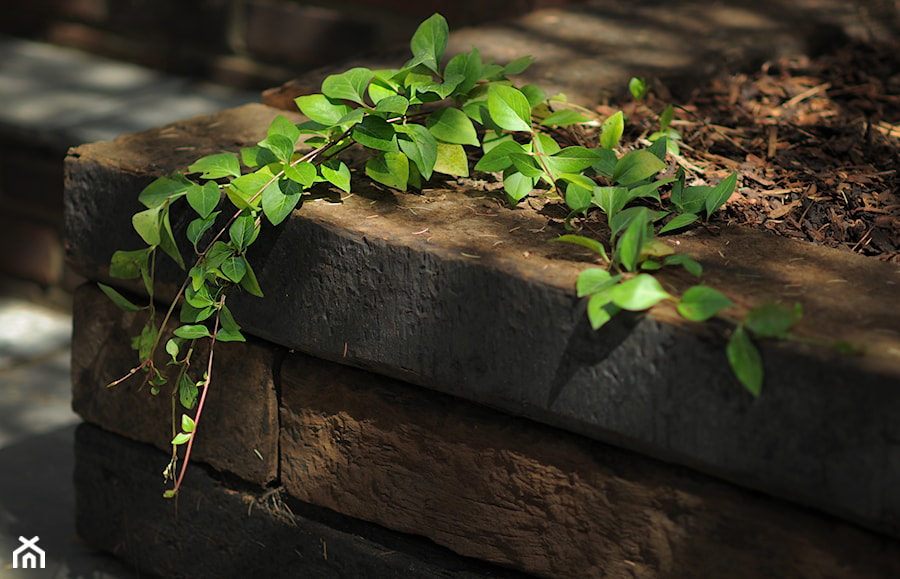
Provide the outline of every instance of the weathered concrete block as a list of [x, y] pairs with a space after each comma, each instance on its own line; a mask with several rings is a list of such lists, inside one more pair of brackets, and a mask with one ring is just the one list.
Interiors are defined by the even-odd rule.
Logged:
[[900, 543], [674, 466], [392, 380], [295, 353], [286, 359], [282, 371], [282, 477], [287, 492], [306, 501], [405, 532], [424, 535], [460, 553], [549, 577], [713, 577], [878, 578], [900, 575]]
[[[827, 347], [782, 343], [762, 344], [767, 380], [763, 397], [754, 401], [733, 378], [726, 363], [722, 328], [683, 323], [665, 305], [644, 316], [620, 316], [600, 332], [592, 332], [572, 288], [589, 255], [546, 242], [563, 232], [560, 225], [526, 205], [510, 208], [486, 194], [436, 186], [421, 195], [395, 194], [356, 182], [355, 194], [337, 203], [310, 200], [278, 230], [263, 235], [249, 253], [267, 298], [234, 297], [233, 311], [250, 334], [323, 358], [365, 368], [698, 469], [900, 535], [900, 425], [894, 410], [900, 406], [900, 309], [895, 307], [899, 268], [845, 253], [740, 230], [688, 234], [670, 239], [705, 265], [707, 282], [747, 305], [773, 300], [802, 302], [806, 313], [800, 334], [823, 341], [843, 337], [868, 347], [864, 358], [838, 357]], [[113, 250], [140, 246], [129, 225], [139, 191], [153, 176], [186, 166], [200, 155], [257, 141], [277, 111], [253, 105], [117, 140], [76, 148], [68, 160], [67, 227], [71, 263], [90, 279], [103, 280]], [[681, 289], [689, 282], [676, 273], [662, 276], [665, 285]], [[181, 281], [173, 269], [159, 272], [170, 288]]]
[[372, 525], [283, 498], [279, 491], [241, 488], [207, 473], [203, 468], [191, 465], [187, 484], [176, 501], [161, 500], [156, 465], [167, 460], [164, 453], [83, 423], [76, 431], [76, 457], [75, 478], [78, 533], [92, 545], [116, 555], [146, 573], [161, 577], [203, 579], [250, 577], [293, 578], [354, 578], [358, 577], [420, 579], [495, 577], [499, 579], [527, 579], [524, 575], [462, 558], [421, 539], [400, 535]]
[[[136, 314], [124, 314], [93, 285], [85, 285], [75, 291], [72, 350], [73, 408], [86, 421], [138, 441], [150, 443], [164, 450], [171, 450], [173, 405], [170, 385], [164, 386], [158, 395], [152, 396], [147, 387], [140, 388], [143, 373], [111, 389], [105, 385], [123, 376], [138, 363], [135, 352], [129, 348], [131, 337], [138, 334], [146, 317]], [[198, 428], [192, 458], [237, 475], [249, 481], [264, 485], [276, 479], [278, 472], [278, 416], [274, 373], [283, 349], [251, 339], [247, 344], [219, 343], [215, 347], [213, 373], [214, 378]], [[195, 359], [203, 360], [205, 349], [198, 348]], [[161, 369], [167, 360], [163, 351], [159, 360]], [[158, 474], [164, 462], [151, 471]], [[185, 411], [179, 403], [176, 410], [179, 414]]]

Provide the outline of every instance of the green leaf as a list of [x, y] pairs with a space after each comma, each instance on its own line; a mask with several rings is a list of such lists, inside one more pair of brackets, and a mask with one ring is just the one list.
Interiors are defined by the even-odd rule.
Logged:
[[732, 370], [743, 386], [756, 398], [760, 395], [764, 377], [764, 372], [760, 355], [743, 326], [739, 325], [732, 334], [727, 346], [727, 357]]
[[674, 109], [673, 105], [669, 104], [663, 112], [661, 113], [659, 121], [660, 123], [660, 132], [665, 132], [669, 127], [674, 119]]
[[523, 56], [512, 61], [504, 67], [504, 74], [511, 75], [517, 75], [523, 72], [535, 62], [535, 58], [531, 56]]
[[169, 499], [173, 498], [177, 496], [177, 490], [173, 489], [168, 489], [162, 494], [163, 498], [168, 499]]
[[706, 321], [724, 309], [734, 305], [734, 303], [720, 292], [707, 286], [698, 285], [690, 288], [682, 295], [677, 304], [678, 311], [686, 319], [698, 322]]
[[609, 259], [604, 245], [600, 242], [590, 238], [578, 235], [570, 234], [566, 234], [552, 240], [552, 242], [564, 242], [578, 245], [599, 254], [604, 260], [609, 261]]
[[283, 115], [278, 115], [273, 120], [267, 130], [267, 136], [278, 135], [284, 136], [293, 143], [295, 144], [301, 133], [296, 124]]
[[715, 211], [721, 207], [730, 197], [734, 191], [737, 181], [737, 173], [733, 173], [715, 186], [706, 198], [705, 203], [705, 210], [708, 217]]
[[409, 161], [407, 156], [400, 152], [395, 153], [391, 152], [383, 152], [370, 158], [366, 164], [365, 171], [370, 178], [388, 187], [402, 191], [407, 189], [409, 177]]
[[525, 96], [529, 104], [532, 109], [542, 104], [547, 98], [546, 92], [538, 86], [531, 84], [527, 84], [519, 88], [519, 89]]
[[488, 109], [493, 121], [503, 129], [513, 131], [532, 131], [531, 120], [531, 108], [525, 95], [520, 91], [510, 86], [498, 84], [491, 84], [488, 90]]
[[355, 126], [351, 137], [360, 144], [366, 147], [380, 151], [397, 152], [400, 150], [397, 142], [396, 133], [392, 125], [380, 117], [372, 115], [364, 117], [363, 121]]
[[[535, 152], [545, 155], [555, 155], [562, 150], [558, 143], [551, 137], [541, 132], [533, 133], [533, 147]], [[506, 135], [507, 138], [512, 139], [512, 135]]]
[[453, 144], [479, 146], [479, 142], [476, 131], [469, 117], [461, 110], [451, 107], [435, 110], [426, 120], [425, 125], [431, 133], [437, 140]]
[[713, 188], [708, 186], [699, 186], [684, 187], [680, 186], [678, 181], [673, 187], [670, 200], [680, 211], [686, 214], [696, 214], [703, 210], [706, 204], [706, 200], [710, 195]]
[[158, 246], [160, 242], [161, 234], [160, 214], [165, 207], [161, 205], [137, 213], [132, 216], [132, 223], [135, 230], [145, 242], [150, 246]]
[[240, 251], [246, 249], [256, 238], [258, 234], [258, 229], [255, 218], [250, 213], [243, 213], [233, 222], [229, 228], [229, 234], [232, 245]]
[[220, 329], [215, 337], [216, 341], [223, 342], [246, 342], [246, 338], [240, 331], [234, 330]]
[[301, 197], [301, 192], [300, 187], [295, 181], [280, 181], [271, 185], [264, 190], [262, 196], [262, 209], [268, 220], [274, 225], [278, 225], [286, 219], [296, 207], [300, 201]]
[[483, 62], [480, 54], [474, 46], [471, 52], [458, 54], [451, 59], [445, 68], [445, 76], [458, 76], [462, 79], [456, 87], [455, 92], [461, 94], [468, 94], [482, 78]]
[[375, 106], [375, 110], [379, 112], [396, 114], [397, 115], [405, 115], [410, 105], [410, 101], [405, 97], [401, 95], [390, 95], [378, 100]]
[[619, 111], [605, 119], [601, 126], [600, 145], [605, 149], [612, 150], [617, 146], [624, 132], [624, 112]]
[[109, 286], [98, 282], [98, 286], [114, 304], [124, 311], [129, 312], [135, 312], [144, 308], [138, 306], [129, 300], [116, 290]]
[[138, 250], [126, 251], [119, 250], [115, 252], [111, 259], [109, 271], [110, 276], [119, 279], [133, 279], [141, 276], [141, 272], [147, 270], [150, 253], [150, 248], [146, 248]]
[[402, 135], [399, 141], [400, 150], [415, 164], [422, 176], [427, 180], [431, 178], [437, 160], [438, 150], [437, 142], [431, 132], [424, 126], [418, 124], [398, 125], [397, 130]]
[[186, 197], [189, 204], [200, 217], [202, 219], [208, 218], [220, 201], [221, 196], [219, 188], [217, 184], [211, 181], [207, 181], [203, 186], [195, 185], [188, 189]]
[[565, 174], [560, 177], [567, 181], [567, 185], [565, 195], [565, 200], [569, 208], [573, 211], [583, 211], [590, 207], [593, 195], [594, 183], [591, 179], [579, 174]]
[[436, 13], [420, 24], [413, 36], [410, 43], [410, 48], [414, 58], [405, 65], [409, 68], [421, 63], [435, 73], [439, 73], [439, 65], [446, 49], [449, 37], [449, 27], [444, 17]]
[[313, 185], [318, 180], [318, 174], [315, 166], [311, 162], [304, 161], [293, 165], [287, 164], [283, 166], [283, 171], [285, 176], [292, 181], [298, 184], [304, 189]]
[[559, 178], [559, 173], [579, 173], [592, 166], [598, 159], [598, 150], [594, 150], [579, 146], [571, 146], [563, 149], [551, 156], [544, 157], [544, 161], [555, 178]]
[[278, 160], [283, 163], [290, 163], [294, 150], [295, 142], [283, 135], [277, 134], [273, 134], [260, 141], [258, 145], [271, 151]]
[[185, 301], [192, 306], [196, 308], [203, 308], [215, 305], [215, 301], [211, 296], [208, 288], [205, 284], [201, 284], [199, 288], [192, 284], [185, 289]]
[[138, 199], [145, 207], [150, 208], [157, 207], [165, 203], [186, 193], [195, 184], [181, 175], [177, 175], [170, 177], [159, 177], [144, 188], [140, 194]]
[[256, 275], [249, 262], [246, 262], [247, 271], [245, 275], [241, 281], [240, 286], [252, 295], [261, 298], [265, 297], [258, 282]]
[[198, 398], [199, 390], [196, 384], [191, 379], [187, 373], [181, 375], [178, 387], [180, 404], [185, 408], [189, 410], [193, 409], [196, 405]]
[[514, 205], [530, 194], [533, 190], [538, 180], [526, 176], [519, 172], [508, 168], [504, 173], [503, 181], [504, 189], [507, 194], [509, 202]]
[[640, 261], [640, 257], [644, 246], [649, 237], [648, 229], [649, 221], [649, 214], [646, 208], [642, 207], [633, 216], [630, 223], [625, 231], [618, 240], [615, 245], [615, 249], [614, 258], [628, 271], [635, 271]]
[[629, 82], [628, 88], [634, 100], [639, 101], [643, 100], [649, 91], [649, 87], [643, 78], [632, 77]]
[[645, 150], [636, 150], [628, 153], [619, 160], [613, 172], [612, 180], [622, 185], [631, 185], [650, 178], [659, 172], [666, 168], [666, 164], [653, 154]]
[[607, 178], [611, 178], [615, 169], [618, 159], [614, 151], [607, 149], [600, 149], [596, 151], [598, 155], [598, 159], [593, 163], [592, 168], [599, 174]]
[[216, 218], [222, 213], [219, 211], [215, 211], [206, 218], [205, 219], [199, 218], [192, 220], [187, 227], [186, 236], [193, 245], [196, 250], [202, 236], [207, 231], [214, 225]]
[[479, 171], [494, 172], [501, 171], [513, 165], [512, 155], [521, 154], [528, 154], [522, 145], [512, 140], [500, 142], [484, 154], [474, 167]]
[[437, 142], [437, 157], [434, 170], [436, 172], [453, 176], [464, 177], [468, 177], [469, 173], [468, 160], [462, 145]]
[[642, 206], [632, 206], [624, 209], [608, 219], [610, 228], [614, 236], [618, 235], [621, 231], [629, 226], [634, 219], [638, 219], [645, 220], [648, 225], [646, 235], [648, 242], [652, 237], [652, 230], [649, 225], [665, 217], [669, 213], [662, 211], [657, 211], [648, 209]]
[[540, 124], [544, 126], [553, 127], [562, 127], [589, 122], [589, 118], [577, 112], [567, 109], [563, 109], [552, 113], [543, 119]]
[[186, 339], [197, 339], [212, 336], [206, 326], [201, 324], [190, 324], [188, 325], [183, 325], [177, 328], [173, 332], [175, 336]]
[[783, 338], [787, 336], [789, 331], [802, 317], [802, 307], [798, 302], [792, 308], [776, 303], [766, 303], [752, 309], [745, 318], [743, 325], [756, 336], [766, 338]]
[[351, 177], [349, 169], [344, 162], [333, 160], [319, 165], [322, 177], [335, 186], [347, 193], [350, 193], [351, 187], [350, 177]]
[[331, 99], [340, 99], [349, 100], [359, 104], [365, 104], [365, 96], [369, 82], [373, 79], [374, 74], [370, 69], [362, 67], [356, 67], [339, 74], [330, 75], [322, 82], [321, 89], [322, 93], [327, 97]]
[[197, 308], [186, 302], [182, 304], [179, 314], [180, 321], [185, 324], [198, 324], [208, 319], [216, 312], [216, 307], [210, 306], [203, 308]]
[[582, 271], [579, 275], [576, 286], [578, 297], [584, 297], [598, 292], [605, 291], [620, 282], [622, 275], [612, 275], [606, 270], [598, 268], [591, 268]]
[[172, 360], [172, 363], [177, 363], [180, 353], [180, 349], [181, 345], [184, 341], [179, 338], [172, 338], [167, 341], [165, 347], [166, 352], [169, 354]]
[[608, 291], [604, 291], [593, 294], [589, 299], [587, 306], [587, 312], [590, 323], [593, 329], [597, 330], [611, 320], [612, 317], [622, 309], [613, 304]]
[[244, 175], [231, 181], [225, 188], [226, 193], [233, 204], [239, 209], [258, 208], [260, 203], [261, 191], [273, 181], [274, 175], [268, 167], [263, 167], [255, 172]]
[[674, 265], [680, 265], [687, 271], [698, 278], [702, 276], [702, 268], [701, 264], [697, 262], [689, 256], [684, 254], [677, 254], [668, 256], [664, 259], [663, 264], [667, 266]]
[[187, 168], [190, 173], [201, 173], [200, 177], [203, 179], [217, 179], [225, 177], [237, 177], [241, 175], [240, 166], [237, 156], [233, 153], [220, 153], [207, 156], [197, 160]]
[[181, 269], [185, 269], [185, 264], [176, 243], [170, 221], [169, 210], [162, 211], [160, 227], [160, 241], [159, 246], [166, 254], [170, 256]]
[[678, 215], [677, 215], [662, 227], [659, 232], [661, 234], [684, 228], [699, 220], [699, 216], [693, 213], [683, 213]]
[[305, 116], [318, 123], [327, 127], [337, 125], [344, 117], [350, 113], [353, 109], [347, 105], [335, 99], [330, 99], [322, 94], [303, 95], [294, 100], [300, 110]]
[[182, 414], [181, 425], [181, 430], [186, 433], [193, 433], [195, 429], [195, 422], [190, 416], [186, 414]]
[[132, 341], [132, 349], [138, 351], [138, 355], [141, 360], [147, 360], [151, 354], [153, 348], [158, 336], [158, 329], [151, 318], [143, 327], [140, 334]]
[[246, 264], [247, 264], [246, 259], [242, 256], [231, 256], [224, 261], [219, 268], [223, 276], [234, 283], [240, 283], [247, 271]]
[[530, 178], [537, 178], [545, 176], [545, 172], [533, 155], [529, 154], [511, 154], [510, 158], [513, 162], [513, 167], [524, 175]]
[[623, 282], [610, 289], [611, 301], [617, 306], [630, 311], [643, 311], [652, 307], [662, 300], [673, 298], [670, 294], [664, 290], [656, 278], [649, 274], [642, 273], [631, 279]]
[[272, 151], [266, 148], [258, 146], [242, 148], [240, 152], [242, 161], [244, 165], [250, 168], [255, 168], [267, 165], [278, 161]]
[[236, 331], [241, 329], [240, 325], [238, 324], [229, 308], [223, 304], [223, 305], [219, 313], [219, 321], [221, 325], [221, 328], [228, 330]]
[[[191, 438], [193, 434], [187, 433], [178, 433], [172, 438], [171, 444], [176, 445], [181, 445], [187, 443]], [[173, 490], [171, 495], [167, 494], [171, 491], [167, 491], [164, 494], [164, 498], [170, 498], [176, 496]]]

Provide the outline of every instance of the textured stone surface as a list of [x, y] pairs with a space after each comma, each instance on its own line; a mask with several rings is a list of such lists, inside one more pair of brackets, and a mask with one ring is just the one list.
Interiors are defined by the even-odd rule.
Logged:
[[[142, 374], [110, 389], [105, 385], [123, 376], [138, 363], [136, 353], [130, 349], [131, 337], [139, 334], [144, 318], [137, 315], [123, 313], [92, 285], [84, 285], [75, 292], [72, 351], [73, 409], [86, 421], [138, 441], [151, 443], [166, 451], [171, 449], [173, 404], [169, 386], [164, 386], [158, 396], [151, 396], [148, 387], [141, 387]], [[245, 344], [227, 343], [216, 345], [213, 370], [214, 382], [210, 389], [198, 427], [192, 458], [259, 484], [267, 484], [278, 476], [278, 422], [274, 372], [282, 355], [281, 349], [255, 340]], [[204, 361], [204, 348], [198, 347], [194, 359]], [[157, 362], [163, 367], [167, 357], [163, 351]], [[152, 472], [159, 473], [166, 464], [163, 460]], [[179, 404], [178, 415], [185, 411]]]
[[428, 542], [393, 532], [292, 501], [282, 502], [280, 492], [246, 488], [223, 480], [192, 465], [185, 485], [177, 500], [162, 500], [157, 465], [167, 459], [164, 453], [85, 424], [76, 430], [76, 457], [75, 476], [78, 532], [88, 543], [118, 556], [145, 574], [169, 578], [214, 579], [233, 577], [309, 578], [462, 579], [486, 578], [527, 579], [524, 575], [462, 558]]
[[[577, 249], [546, 243], [563, 231], [526, 205], [511, 209], [484, 193], [435, 188], [418, 195], [383, 192], [360, 183], [339, 205], [325, 200], [308, 202], [278, 230], [262, 237], [249, 253], [267, 298], [235, 298], [234, 311], [249, 332], [273, 342], [325, 358], [372, 370], [684, 464], [895, 533], [900, 533], [900, 424], [893, 413], [900, 403], [900, 311], [895, 307], [900, 268], [856, 256], [741, 230], [691, 234], [670, 239], [705, 264], [708, 282], [746, 305], [777, 299], [803, 302], [806, 314], [799, 333], [814, 339], [846, 338], [868, 347], [861, 359], [838, 357], [829, 348], [787, 343], [762, 344], [767, 376], [764, 396], [755, 401], [741, 389], [726, 366], [722, 328], [679, 323], [665, 306], [644, 317], [623, 315], [599, 332], [591, 332], [572, 287], [588, 256]], [[92, 279], [105, 279], [105, 267], [114, 250], [140, 246], [129, 225], [140, 188], [160, 173], [184, 167], [201, 155], [257, 140], [276, 111], [250, 106], [105, 143], [77, 148], [70, 157], [67, 188], [69, 257], [78, 271]], [[676, 274], [662, 277], [665, 285], [682, 289], [687, 281]]]
[[880, 578], [900, 574], [900, 544], [852, 527], [670, 465], [427, 391], [391, 379], [375, 379], [368, 373], [298, 354], [286, 358], [282, 381], [282, 477], [287, 491], [303, 500], [403, 531], [424, 535], [458, 552], [549, 577], [711, 577]]

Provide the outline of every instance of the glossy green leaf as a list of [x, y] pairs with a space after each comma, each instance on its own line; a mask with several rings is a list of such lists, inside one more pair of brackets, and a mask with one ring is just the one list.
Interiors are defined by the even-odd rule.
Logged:
[[628, 88], [633, 98], [637, 101], [643, 100], [649, 91], [649, 86], [643, 78], [632, 77], [629, 82]]
[[504, 172], [503, 185], [509, 201], [513, 206], [530, 194], [533, 191], [536, 184], [536, 179], [528, 177], [515, 170], [508, 169]]
[[544, 157], [544, 162], [554, 177], [559, 178], [560, 173], [580, 173], [593, 165], [599, 158], [596, 150], [578, 146], [571, 146], [563, 149], [551, 156]]
[[618, 158], [614, 151], [607, 149], [597, 149], [598, 159], [592, 164], [592, 168], [599, 174], [607, 178], [611, 178], [618, 162]]
[[124, 311], [129, 312], [135, 312], [141, 310], [143, 307], [138, 306], [125, 297], [115, 289], [107, 285], [98, 282], [98, 286], [114, 304]]
[[114, 253], [111, 259], [109, 271], [110, 276], [119, 279], [133, 279], [141, 276], [142, 270], [148, 269], [148, 265], [150, 253], [150, 247], [138, 250], [126, 251], [119, 250]]
[[240, 283], [246, 273], [246, 259], [242, 256], [231, 256], [224, 261], [219, 268], [223, 276], [234, 283]]
[[545, 175], [543, 168], [538, 163], [537, 159], [532, 154], [517, 154], [515, 153], [510, 155], [514, 168], [524, 175], [530, 178], [538, 178]]
[[643, 248], [648, 238], [648, 231], [649, 217], [647, 208], [641, 207], [639, 211], [635, 213], [628, 226], [615, 244], [615, 251], [614, 258], [628, 271], [635, 271], [638, 265]]
[[613, 316], [621, 310], [620, 308], [611, 302], [610, 292], [606, 291], [601, 291], [590, 296], [587, 305], [587, 314], [591, 325], [594, 330], [597, 330], [610, 321]]
[[141, 333], [132, 340], [131, 347], [138, 352], [139, 359], [144, 360], [148, 359], [151, 353], [158, 336], [158, 329], [151, 319], [142, 328]]
[[350, 193], [351, 189], [351, 175], [349, 169], [343, 161], [329, 161], [319, 166], [323, 178], [346, 193]]
[[689, 256], [684, 254], [676, 254], [666, 257], [663, 262], [663, 265], [667, 266], [680, 265], [691, 274], [697, 277], [702, 277], [702, 268], [701, 264], [697, 262]]
[[407, 189], [409, 177], [409, 161], [407, 156], [401, 152], [383, 152], [370, 158], [366, 164], [365, 171], [370, 178], [388, 187], [402, 191]]
[[229, 228], [229, 235], [232, 245], [240, 251], [246, 249], [256, 238], [258, 234], [258, 229], [255, 218], [250, 213], [245, 213], [236, 218]]
[[605, 246], [600, 242], [590, 238], [583, 236], [571, 234], [566, 234], [551, 240], [553, 242], [563, 242], [578, 245], [599, 254], [604, 260], [609, 261]]
[[584, 175], [567, 173], [559, 176], [567, 182], [565, 194], [565, 200], [569, 208], [573, 211], [582, 211], [590, 207], [592, 201], [593, 191], [595, 185], [593, 181]]
[[321, 91], [325, 96], [331, 99], [339, 99], [348, 100], [360, 104], [365, 104], [365, 96], [369, 82], [373, 79], [374, 74], [370, 69], [362, 67], [356, 67], [339, 74], [330, 75], [322, 82]]
[[512, 140], [507, 140], [499, 143], [486, 152], [476, 164], [475, 169], [479, 171], [495, 172], [504, 170], [513, 165], [512, 155], [521, 154], [527, 154], [522, 145]]
[[706, 286], [698, 285], [690, 288], [682, 295], [677, 304], [677, 309], [682, 316], [688, 320], [700, 322], [705, 321], [716, 315], [722, 310], [735, 305], [732, 301], [717, 290]]
[[699, 185], [687, 187], [680, 187], [677, 182], [673, 187], [672, 193], [670, 197], [671, 202], [683, 213], [688, 214], [696, 214], [704, 210], [707, 198], [711, 195], [712, 187]]
[[683, 213], [677, 215], [664, 225], [659, 231], [660, 234], [678, 230], [688, 226], [699, 220], [699, 216], [692, 213]]
[[179, 338], [174, 338], [167, 340], [165, 346], [165, 351], [169, 354], [171, 359], [171, 363], [177, 363], [180, 355], [180, 350], [181, 346], [185, 341]]
[[538, 86], [531, 84], [527, 84], [518, 88], [526, 98], [531, 108], [533, 109], [546, 101], [547, 97], [546, 92]]
[[244, 175], [231, 181], [225, 188], [226, 194], [231, 202], [239, 209], [245, 209], [249, 208], [258, 209], [260, 202], [262, 190], [270, 184], [274, 179], [274, 175], [268, 167], [263, 167], [255, 172]]
[[402, 135], [399, 141], [400, 150], [415, 164], [422, 176], [427, 180], [431, 178], [437, 160], [438, 150], [438, 144], [431, 132], [424, 126], [418, 124], [398, 125], [397, 130]]
[[673, 298], [669, 293], [665, 291], [655, 277], [649, 274], [642, 273], [631, 279], [620, 283], [610, 290], [611, 301], [617, 306], [630, 311], [645, 311], [663, 300]]
[[159, 206], [186, 193], [195, 184], [181, 175], [174, 175], [170, 177], [159, 177], [144, 188], [140, 194], [138, 199], [146, 208], [153, 208]]
[[187, 373], [186, 373], [181, 376], [178, 384], [179, 400], [182, 406], [189, 410], [194, 409], [198, 400], [199, 394], [199, 390], [196, 384], [191, 379]]
[[776, 303], [765, 303], [752, 309], [747, 315], [744, 321], [744, 326], [756, 336], [767, 338], [782, 338], [787, 336], [789, 331], [802, 317], [802, 306], [797, 302], [792, 308]]
[[294, 151], [295, 142], [283, 135], [278, 134], [274, 134], [267, 137], [258, 143], [258, 146], [265, 148], [271, 151], [278, 161], [285, 163], [289, 163], [293, 155]]
[[239, 285], [250, 294], [260, 298], [265, 297], [260, 286], [256, 275], [249, 262], [245, 263], [247, 267], [246, 273]]
[[389, 95], [377, 101], [375, 107], [376, 111], [384, 113], [390, 113], [398, 115], [404, 115], [408, 110], [411, 102], [405, 97], [401, 95]]
[[192, 284], [185, 289], [184, 296], [187, 303], [196, 308], [205, 308], [216, 304], [210, 293], [207, 285], [202, 284], [198, 287]]
[[272, 151], [266, 148], [258, 146], [241, 148], [241, 160], [244, 165], [250, 168], [256, 168], [277, 162], [278, 160]]
[[436, 13], [427, 19], [419, 25], [410, 42], [410, 48], [414, 58], [405, 65], [411, 67], [421, 64], [438, 74], [440, 63], [446, 49], [449, 37], [449, 27], [445, 18], [441, 15]]
[[206, 219], [216, 208], [221, 198], [221, 193], [217, 184], [211, 181], [207, 181], [203, 186], [195, 185], [187, 190], [186, 199], [193, 210], [198, 214], [201, 219]]
[[219, 322], [222, 329], [237, 331], [241, 329], [240, 325], [236, 321], [231, 310], [227, 306], [223, 305], [219, 313]]
[[705, 201], [705, 210], [708, 217], [723, 205], [732, 195], [736, 186], [737, 180], [737, 173], [732, 173], [712, 189]]
[[628, 153], [619, 160], [613, 172], [612, 180], [622, 185], [631, 185], [650, 178], [666, 168], [666, 163], [661, 160], [653, 154], [645, 150], [636, 150]]
[[425, 125], [431, 133], [437, 140], [452, 144], [479, 146], [480, 144], [472, 121], [463, 111], [451, 107], [436, 109], [426, 120]]
[[471, 52], [458, 54], [451, 59], [445, 68], [445, 76], [456, 76], [461, 78], [455, 90], [458, 93], [465, 94], [472, 90], [482, 77], [483, 65], [482, 57], [476, 48], [473, 48]]
[[197, 339], [212, 336], [206, 326], [201, 324], [190, 324], [188, 325], [183, 325], [177, 328], [174, 332], [175, 336], [186, 339]]
[[335, 99], [330, 99], [322, 94], [315, 94], [301, 96], [295, 99], [295, 102], [302, 113], [312, 120], [326, 126], [332, 126], [336, 125], [348, 114], [352, 111], [351, 107]]
[[204, 179], [217, 179], [225, 177], [237, 177], [241, 175], [240, 166], [237, 156], [233, 153], [220, 153], [202, 157], [188, 167], [188, 171], [192, 173], [201, 173], [200, 177]]
[[660, 131], [663, 132], [667, 130], [671, 124], [674, 119], [674, 109], [673, 105], [669, 104], [663, 112], [661, 113], [659, 122], [660, 124]]
[[300, 130], [295, 123], [283, 115], [277, 115], [270, 124], [267, 130], [267, 136], [278, 135], [286, 137], [291, 143], [295, 143], [301, 134]]
[[261, 205], [263, 212], [268, 220], [274, 225], [278, 225], [286, 219], [296, 207], [300, 201], [302, 193], [300, 185], [293, 181], [287, 180], [272, 184], [263, 191]]
[[543, 119], [540, 124], [544, 126], [553, 127], [562, 127], [589, 122], [590, 120], [588, 117], [570, 109], [563, 109], [552, 113]]
[[727, 346], [727, 357], [732, 370], [743, 386], [756, 398], [760, 395], [764, 377], [764, 372], [760, 354], [743, 327], [739, 325], [732, 334]]
[[185, 269], [185, 263], [175, 240], [170, 221], [169, 210], [162, 211], [160, 223], [160, 241], [159, 246], [181, 269]]
[[[193, 434], [187, 433], [178, 433], [172, 438], [171, 444], [176, 445], [181, 445], [187, 443], [191, 438]], [[167, 491], [164, 494], [164, 498], [171, 498], [175, 496], [175, 491]]]
[[513, 131], [531, 131], [531, 108], [525, 95], [520, 91], [510, 86], [498, 84], [492, 84], [488, 90], [488, 108], [492, 119], [503, 129]]
[[186, 433], [193, 433], [195, 429], [196, 425], [194, 420], [190, 416], [186, 414], [182, 414], [181, 421], [181, 430]]
[[523, 72], [535, 62], [535, 58], [531, 56], [523, 56], [512, 61], [504, 67], [504, 73], [508, 75], [517, 75]]
[[216, 218], [222, 213], [219, 211], [213, 211], [206, 219], [198, 218], [193, 220], [189, 223], [186, 232], [187, 239], [194, 245], [195, 251], [204, 233], [206, 233], [215, 223]]
[[132, 222], [134, 229], [148, 246], [158, 246], [160, 242], [160, 215], [164, 206], [158, 206], [136, 213], [132, 217]]
[[399, 152], [399, 147], [397, 141], [396, 133], [392, 125], [380, 117], [372, 115], [367, 116], [358, 124], [353, 128], [352, 138], [361, 145], [375, 150], [391, 152]]
[[246, 338], [240, 331], [236, 330], [220, 329], [217, 333], [215, 337], [216, 341], [223, 342], [246, 342]]
[[[555, 155], [561, 151], [562, 149], [558, 143], [550, 136], [542, 132], [533, 133], [533, 144], [534, 152], [546, 155]], [[511, 139], [512, 135], [506, 135]]]
[[624, 112], [618, 111], [603, 121], [601, 126], [600, 145], [605, 149], [612, 150], [617, 146], [624, 132]]
[[292, 165], [285, 165], [283, 168], [284, 173], [287, 178], [297, 183], [304, 189], [308, 188], [314, 184], [317, 180], [318, 176], [317, 170], [313, 164], [307, 161], [303, 161]]
[[576, 287], [578, 297], [584, 297], [598, 292], [607, 290], [618, 283], [622, 277], [621, 275], [612, 275], [606, 270], [598, 268], [591, 268], [582, 271], [578, 277]]
[[468, 177], [469, 171], [468, 160], [462, 145], [437, 142], [437, 157], [434, 168], [434, 172], [461, 177]]

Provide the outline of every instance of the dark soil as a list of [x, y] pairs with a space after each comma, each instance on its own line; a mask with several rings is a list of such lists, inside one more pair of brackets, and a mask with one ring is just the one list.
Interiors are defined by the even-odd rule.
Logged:
[[[723, 76], [697, 88], [676, 114], [675, 126], [684, 138], [681, 163], [697, 181], [714, 184], [735, 170], [740, 174], [738, 190], [711, 223], [748, 226], [826, 246], [842, 248], [900, 265], [900, 47], [851, 44], [832, 54], [813, 59], [795, 58], [766, 63], [756, 73]], [[669, 102], [653, 95], [644, 104], [614, 103], [598, 109], [603, 115], [621, 107], [629, 114], [632, 126], [639, 129], [638, 139], [656, 130], [657, 116]]]

